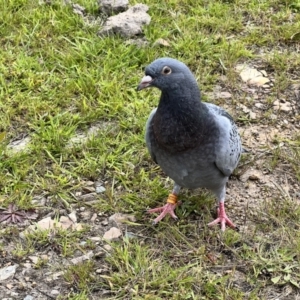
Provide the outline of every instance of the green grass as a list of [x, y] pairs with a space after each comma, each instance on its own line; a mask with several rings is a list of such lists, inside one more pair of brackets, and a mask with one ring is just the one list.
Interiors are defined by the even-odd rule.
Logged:
[[[93, 259], [78, 266], [69, 266], [63, 278], [64, 299], [99, 299], [103, 297], [114, 299], [270, 299], [271, 291], [282, 291], [288, 287], [295, 296], [299, 288], [300, 210], [292, 196], [282, 197], [275, 193], [249, 217], [252, 227], [240, 233], [228, 230], [222, 235], [217, 228], [210, 231], [206, 225], [212, 218], [213, 198], [209, 193], [185, 191], [180, 196], [184, 201], [177, 213], [181, 220], [176, 223], [166, 218], [157, 228], [150, 225], [150, 218], [142, 215], [143, 210], [163, 202], [173, 184], [151, 160], [144, 143], [144, 125], [151, 109], [157, 105], [159, 92], [155, 90], [137, 93], [136, 88], [146, 65], [157, 57], [170, 56], [186, 62], [196, 76], [206, 101], [211, 101], [207, 95], [217, 84], [234, 95], [231, 100], [217, 99], [216, 104], [227, 105], [242, 129], [257, 123], [272, 126], [279, 124], [269, 116], [276, 113], [279, 119], [289, 118], [282, 113], [274, 112], [271, 104], [278, 98], [288, 98], [291, 102], [290, 84], [299, 83], [299, 44], [290, 38], [300, 31], [300, 0], [242, 1], [208, 1], [174, 0], [170, 1], [146, 0], [152, 20], [143, 30], [150, 45], [143, 47], [128, 44], [120, 37], [97, 37], [99, 26], [88, 22], [72, 12], [71, 6], [59, 1], [7, 0], [0, 4], [0, 193], [0, 206], [7, 207], [9, 203], [15, 203], [22, 209], [36, 208], [42, 218], [50, 211], [69, 210], [84, 206], [96, 213], [112, 214], [118, 212], [135, 214], [138, 220], [132, 230], [144, 238], [121, 240], [112, 244], [113, 250], [105, 259]], [[39, 232], [27, 235], [25, 240], [19, 239], [18, 230], [12, 226], [0, 230], [0, 251], [6, 251], [6, 245], [12, 245], [11, 257], [18, 262], [25, 261], [27, 256], [54, 247], [59, 257], [71, 258], [77, 250], [88, 251], [80, 246], [80, 241], [88, 238], [93, 225], [89, 224], [83, 232]], [[274, 85], [266, 99], [267, 107], [260, 119], [251, 120], [235, 108], [240, 102], [252, 109], [255, 99], [248, 99], [234, 66], [244, 62], [254, 62], [274, 77]], [[263, 156], [265, 168], [280, 175], [280, 164], [286, 165], [295, 185], [299, 187], [300, 137], [294, 133], [275, 143], [284, 142], [284, 147], [269, 149], [269, 155]], [[106, 192], [98, 195], [92, 205], [77, 199], [74, 195], [82, 190], [88, 180], [105, 182]], [[71, 139], [78, 133], [86, 133], [92, 125], [101, 128], [86, 141], [78, 144], [70, 144]], [[8, 144], [25, 136], [31, 139], [25, 152], [12, 152]], [[100, 18], [96, 1], [80, 0], [90, 17]], [[171, 47], [153, 46], [158, 37], [167, 40]], [[40, 196], [47, 198], [45, 205], [39, 205], [34, 199]], [[38, 269], [49, 268], [48, 261], [39, 261]], [[108, 267], [104, 274], [95, 272], [103, 265]], [[294, 122], [299, 124], [299, 117], [294, 113]], [[86, 248], [97, 247], [93, 243]]]

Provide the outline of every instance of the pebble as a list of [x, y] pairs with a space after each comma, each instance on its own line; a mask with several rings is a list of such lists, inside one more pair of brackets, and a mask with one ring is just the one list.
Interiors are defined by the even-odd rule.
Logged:
[[101, 225], [106, 226], [108, 225], [108, 221], [106, 220], [105, 220], [101, 222]]
[[92, 241], [98, 242], [102, 240], [102, 238], [100, 237], [94, 236], [96, 237], [90, 237], [89, 239]]
[[122, 234], [121, 230], [119, 228], [113, 227], [111, 228], [107, 231], [104, 233], [103, 238], [103, 239], [108, 240], [113, 240], [119, 238]]
[[260, 180], [262, 176], [262, 175], [261, 171], [254, 169], [249, 169], [244, 173], [240, 176], [241, 183], [242, 182], [246, 182], [248, 179], [253, 181]]
[[93, 186], [94, 184], [94, 182], [92, 181], [87, 181], [85, 182], [86, 186]]
[[103, 12], [109, 16], [125, 11], [128, 7], [128, 0], [99, 0], [98, 2], [100, 6], [99, 9]]
[[1, 269], [0, 270], [0, 282], [5, 280], [14, 275], [18, 266], [18, 264], [16, 264], [14, 265], [5, 267]]
[[95, 199], [97, 196], [97, 194], [93, 192], [94, 193], [91, 193], [85, 194], [80, 197], [81, 200], [88, 201], [95, 200]]
[[49, 259], [48, 255], [44, 254], [42, 256], [41, 254], [41, 259], [44, 260], [48, 260]]
[[273, 106], [275, 110], [278, 110], [287, 112], [291, 110], [292, 110], [292, 108], [291, 103], [284, 100], [285, 99], [278, 100], [278, 98], [275, 102], [274, 100]]
[[82, 219], [85, 220], [90, 220], [91, 218], [91, 216], [92, 212], [88, 211], [84, 211], [80, 213]]
[[28, 269], [32, 268], [32, 267], [31, 263], [27, 262], [23, 264], [23, 268], [24, 267]]
[[254, 106], [260, 109], [263, 108], [264, 105], [261, 103], [255, 103]]
[[87, 192], [91, 193], [96, 191], [96, 189], [92, 186], [87, 186], [89, 187], [86, 186], [82, 188], [85, 192]]
[[107, 244], [102, 247], [107, 251], [111, 251], [112, 249], [113, 248], [109, 245]]
[[93, 252], [91, 251], [86, 254], [82, 256], [71, 259], [71, 262], [75, 265], [81, 263], [86, 260], [88, 260], [94, 256]]
[[60, 294], [60, 292], [59, 291], [54, 289], [54, 290], [51, 291], [50, 294], [55, 296]]
[[251, 111], [250, 110], [250, 114], [249, 112], [250, 119], [256, 119], [256, 113]]
[[13, 285], [11, 284], [7, 284], [6, 286], [10, 291], [13, 287]]
[[97, 194], [102, 193], [106, 191], [105, 186], [104, 188], [101, 184], [100, 186], [96, 186], [96, 189], [95, 190]]
[[160, 38], [158, 39], [154, 42], [153, 46], [161, 46], [168, 47], [170, 46], [169, 42], [164, 39]]
[[27, 296], [22, 300], [33, 300], [34, 299], [33, 296], [29, 295], [25, 295]]
[[133, 234], [135, 233], [129, 232], [127, 231], [125, 234], [125, 238], [132, 239], [138, 238], [137, 235]]
[[37, 264], [39, 260], [40, 259], [36, 256], [28, 256], [29, 259], [35, 264]]
[[97, 269], [96, 272], [98, 274], [106, 272], [106, 269]]
[[95, 212], [91, 218], [91, 222], [93, 222], [97, 219], [97, 215]]
[[95, 258], [99, 258], [104, 256], [107, 254], [103, 251], [98, 251], [100, 252], [95, 253]]
[[73, 11], [74, 13], [79, 15], [83, 17], [85, 14], [85, 8], [82, 6], [78, 4], [72, 4]]
[[143, 31], [142, 27], [149, 24], [152, 18], [147, 14], [148, 6], [144, 4], [137, 4], [132, 6], [126, 11], [113, 16], [109, 17], [103, 25], [98, 33], [99, 36], [116, 35], [114, 34], [120, 35], [127, 38], [133, 37], [137, 35], [141, 35]]

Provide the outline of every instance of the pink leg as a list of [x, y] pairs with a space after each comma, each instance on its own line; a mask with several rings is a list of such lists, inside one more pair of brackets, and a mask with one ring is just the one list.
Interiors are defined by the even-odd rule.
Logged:
[[160, 207], [148, 210], [147, 212], [150, 213], [160, 212], [160, 214], [157, 218], [153, 220], [153, 223], [156, 224], [160, 221], [168, 214], [170, 214], [172, 218], [177, 219], [177, 217], [174, 212], [175, 207], [176, 209], [177, 203], [177, 195], [172, 193], [173, 194], [169, 194], [167, 201], [167, 205], [166, 203], [163, 207]]
[[224, 231], [225, 231], [226, 224], [230, 227], [234, 229], [236, 229], [236, 227], [233, 223], [227, 216], [225, 211], [224, 202], [220, 202], [219, 204], [218, 213], [218, 218], [215, 220], [209, 223], [208, 226], [212, 226], [217, 224], [220, 223], [221, 225], [221, 230]]

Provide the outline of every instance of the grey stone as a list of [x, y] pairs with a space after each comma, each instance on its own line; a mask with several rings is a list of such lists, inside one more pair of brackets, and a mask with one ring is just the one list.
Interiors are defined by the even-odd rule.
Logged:
[[114, 14], [126, 11], [128, 7], [128, 0], [100, 0], [98, 1], [100, 8], [99, 6], [100, 11], [110, 16]]
[[71, 259], [71, 262], [75, 265], [79, 264], [80, 263], [81, 263], [86, 260], [90, 260], [94, 255], [92, 251], [89, 252], [82, 256]]
[[8, 149], [9, 149], [14, 153], [22, 152], [23, 151], [27, 151], [28, 149], [28, 147], [31, 141], [31, 138], [28, 136], [22, 139], [16, 140], [10, 143], [9, 142]]
[[85, 15], [86, 11], [84, 7], [78, 4], [72, 4], [73, 12], [76, 14], [80, 15], [82, 17]]
[[98, 194], [102, 193], [106, 191], [106, 188], [104, 186], [100, 185], [96, 185], [96, 189], [95, 190], [97, 194]]
[[61, 293], [59, 291], [54, 289], [55, 290], [52, 290], [50, 294], [53, 295], [57, 296], [58, 295]]
[[14, 275], [16, 271], [17, 266], [18, 267], [17, 263], [16, 265], [8, 266], [1, 269], [0, 270], [0, 282], [5, 280]]
[[94, 193], [83, 194], [85, 195], [80, 196], [80, 200], [87, 201], [95, 200], [97, 196], [97, 194], [93, 192]]
[[103, 27], [98, 34], [100, 36], [104, 36], [118, 34], [124, 37], [129, 38], [138, 35], [142, 34], [142, 25], [147, 25], [151, 22], [151, 17], [147, 14], [148, 6], [143, 4], [138, 4], [131, 7], [126, 11], [117, 15], [109, 17], [105, 23]]

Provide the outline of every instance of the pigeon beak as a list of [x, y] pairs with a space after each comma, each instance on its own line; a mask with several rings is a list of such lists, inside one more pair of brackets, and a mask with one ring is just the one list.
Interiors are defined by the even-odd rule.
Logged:
[[152, 83], [153, 79], [151, 76], [147, 75], [148, 76], [144, 76], [141, 81], [137, 88], [137, 91], [139, 91], [148, 87], [151, 86], [151, 81]]

